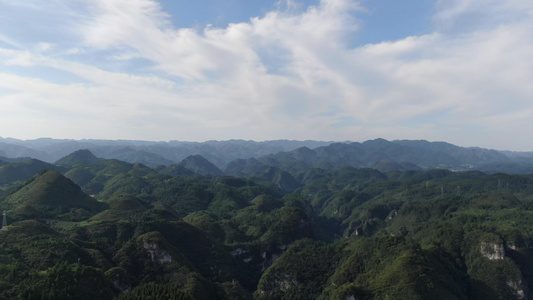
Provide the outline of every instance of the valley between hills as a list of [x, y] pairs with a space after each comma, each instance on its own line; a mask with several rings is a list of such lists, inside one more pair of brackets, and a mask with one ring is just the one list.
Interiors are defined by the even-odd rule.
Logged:
[[358, 143], [338, 143], [311, 141], [210, 141], [205, 143], [42, 139], [28, 141], [0, 138], [0, 209], [5, 212], [6, 225], [0, 232], [0, 299], [526, 299], [533, 298], [533, 153], [458, 147], [449, 143], [405, 140], [391, 141], [379, 139]]

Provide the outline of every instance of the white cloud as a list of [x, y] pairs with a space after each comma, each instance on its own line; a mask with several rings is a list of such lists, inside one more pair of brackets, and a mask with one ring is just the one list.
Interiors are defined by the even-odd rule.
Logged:
[[465, 32], [471, 30], [482, 30], [491, 29], [500, 25], [527, 21], [533, 14], [533, 2], [525, 0], [438, 0], [436, 3], [436, 13], [433, 17], [433, 20], [437, 26], [437, 30]]
[[31, 66], [33, 65], [31, 52], [27, 51], [22, 51], [7, 49], [0, 49], [0, 57], [4, 57], [3, 63], [8, 66], [16, 65], [17, 66]]
[[2, 42], [6, 44], [19, 49], [23, 47], [19, 44], [19, 43], [8, 37], [0, 33], [0, 42]]
[[130, 60], [135, 58], [139, 58], [140, 57], [138, 53], [128, 52], [130, 53], [126, 52], [125, 53], [121, 53], [112, 57], [112, 59], [117, 60]]
[[40, 42], [34, 47], [37, 52], [46, 52], [53, 49], [54, 47], [54, 45], [50, 43], [44, 42]]
[[66, 55], [71, 55], [84, 53], [84, 51], [82, 49], [78, 48], [70, 48], [64, 51], [65, 56]]
[[[355, 16], [366, 9], [358, 2], [347, 0], [322, 0], [318, 5], [302, 9], [293, 1], [288, 1], [278, 9], [244, 23], [230, 24], [226, 28], [207, 27], [200, 30], [172, 27], [169, 16], [157, 2], [148, 0], [99, 0], [91, 3], [89, 12], [71, 27], [78, 29], [84, 44], [64, 46], [44, 42], [33, 51], [0, 49], [0, 63], [12, 66], [44, 66], [70, 73], [88, 82], [63, 85], [1, 73], [4, 87], [17, 91], [2, 98], [11, 113], [11, 123], [28, 107], [37, 107], [54, 118], [42, 131], [66, 127], [78, 114], [89, 126], [84, 125], [86, 137], [126, 138], [147, 139], [179, 139], [196, 140], [237, 138], [260, 139], [291, 138], [295, 139], [358, 140], [381, 136], [387, 138], [421, 138], [450, 141], [458, 144], [505, 148], [510, 139], [499, 139], [501, 144], [491, 144], [491, 131], [510, 137], [532, 123], [533, 98], [533, 19], [523, 16], [531, 16], [533, 4], [526, 0], [488, 1], [437, 1], [434, 19], [435, 31], [429, 34], [351, 48], [349, 42], [357, 31], [365, 29]], [[91, 65], [90, 60], [74, 62], [70, 57], [73, 53], [78, 57], [105, 56], [111, 65], [105, 68]], [[152, 69], [144, 68], [142, 74], [130, 71], [137, 66], [132, 58], [141, 58], [153, 63]], [[29, 116], [42, 119], [43, 113], [34, 111]], [[505, 120], [509, 126], [497, 125]], [[73, 138], [76, 126], [71, 126]], [[120, 69], [124, 64], [130, 69]]]

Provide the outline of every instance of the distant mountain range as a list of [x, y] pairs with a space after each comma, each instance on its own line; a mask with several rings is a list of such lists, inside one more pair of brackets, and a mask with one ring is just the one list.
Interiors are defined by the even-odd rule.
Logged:
[[252, 158], [245, 161], [236, 161], [229, 163], [226, 169], [230, 175], [247, 175], [267, 166], [274, 166], [290, 172], [315, 167], [327, 169], [346, 165], [359, 168], [364, 167], [376, 169], [383, 172], [429, 169], [447, 169], [455, 171], [462, 171], [477, 170], [492, 173], [500, 172], [509, 173], [533, 173], [533, 154], [528, 152], [516, 152], [500, 151], [478, 148], [468, 148], [456, 146], [445, 142], [430, 142], [423, 140], [402, 140], [388, 141], [381, 138], [360, 143], [335, 143], [313, 149], [305, 147], [282, 153], [272, 154], [256, 159]]
[[[33, 140], [20, 140], [8, 138], [0, 138], [0, 165], [25, 160], [31, 158], [58, 165], [72, 165], [81, 156], [92, 162], [102, 159], [115, 159], [131, 163], [140, 163], [149, 167], [162, 169], [167, 168], [164, 172], [186, 172], [183, 168], [201, 174], [243, 176], [248, 176], [267, 171], [271, 166], [287, 172], [293, 172], [313, 167], [327, 169], [343, 166], [374, 168], [383, 172], [431, 169], [438, 168], [456, 171], [478, 170], [489, 173], [533, 173], [533, 152], [517, 152], [492, 150], [474, 147], [467, 148], [457, 146], [444, 142], [431, 142], [423, 140], [399, 140], [389, 141], [382, 139], [370, 140], [362, 143], [354, 142], [295, 141], [281, 140], [260, 142], [239, 140], [196, 142], [181, 142], [177, 141], [161, 142], [114, 140], [62, 140], [45, 138]], [[84, 150], [73, 157], [74, 152]]]
[[22, 140], [0, 137], [0, 161], [11, 162], [6, 160], [22, 157], [38, 159], [45, 162], [52, 163], [65, 156], [82, 149], [87, 149], [97, 157], [107, 159], [116, 159], [132, 163], [141, 163], [147, 166], [152, 167], [163, 165], [167, 166], [178, 163], [189, 156], [194, 155], [200, 155], [221, 169], [225, 168], [226, 164], [237, 159], [246, 159], [252, 157], [259, 157], [280, 152], [289, 151], [302, 147], [314, 148], [328, 145], [332, 142], [314, 141], [301, 141], [279, 140], [259, 142], [241, 140], [194, 142], [183, 142], [179, 141], [161, 142], [118, 140], [71, 140], [44, 138], [32, 140]]

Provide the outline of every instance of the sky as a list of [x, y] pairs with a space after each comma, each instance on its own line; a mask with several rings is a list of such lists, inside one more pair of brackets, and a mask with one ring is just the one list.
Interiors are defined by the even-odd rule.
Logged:
[[48, 0], [0, 0], [0, 136], [27, 139], [43, 137], [74, 139], [124, 139], [158, 141], [195, 141], [241, 139], [261, 141], [277, 139], [339, 141], [363, 141], [377, 138], [394, 139], [420, 139], [502, 150], [533, 151], [533, 1], [529, 0], [253, 0]]

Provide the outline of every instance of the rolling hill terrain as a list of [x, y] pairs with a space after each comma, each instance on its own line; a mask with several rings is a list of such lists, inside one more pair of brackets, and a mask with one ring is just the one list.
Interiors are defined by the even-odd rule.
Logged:
[[51, 164], [36, 160], [6, 161], [0, 168], [0, 209], [6, 211], [8, 226], [0, 230], [0, 298], [123, 299], [153, 298], [170, 299], [528, 299], [533, 297], [533, 174], [487, 173], [472, 169], [495, 162], [511, 164], [518, 158], [490, 150], [466, 149], [443, 143], [374, 140], [369, 142], [333, 144], [312, 149], [307, 147], [254, 158], [234, 160], [223, 172], [205, 157], [195, 154], [169, 166], [150, 167], [143, 164], [100, 158], [90, 150], [76, 150]]

